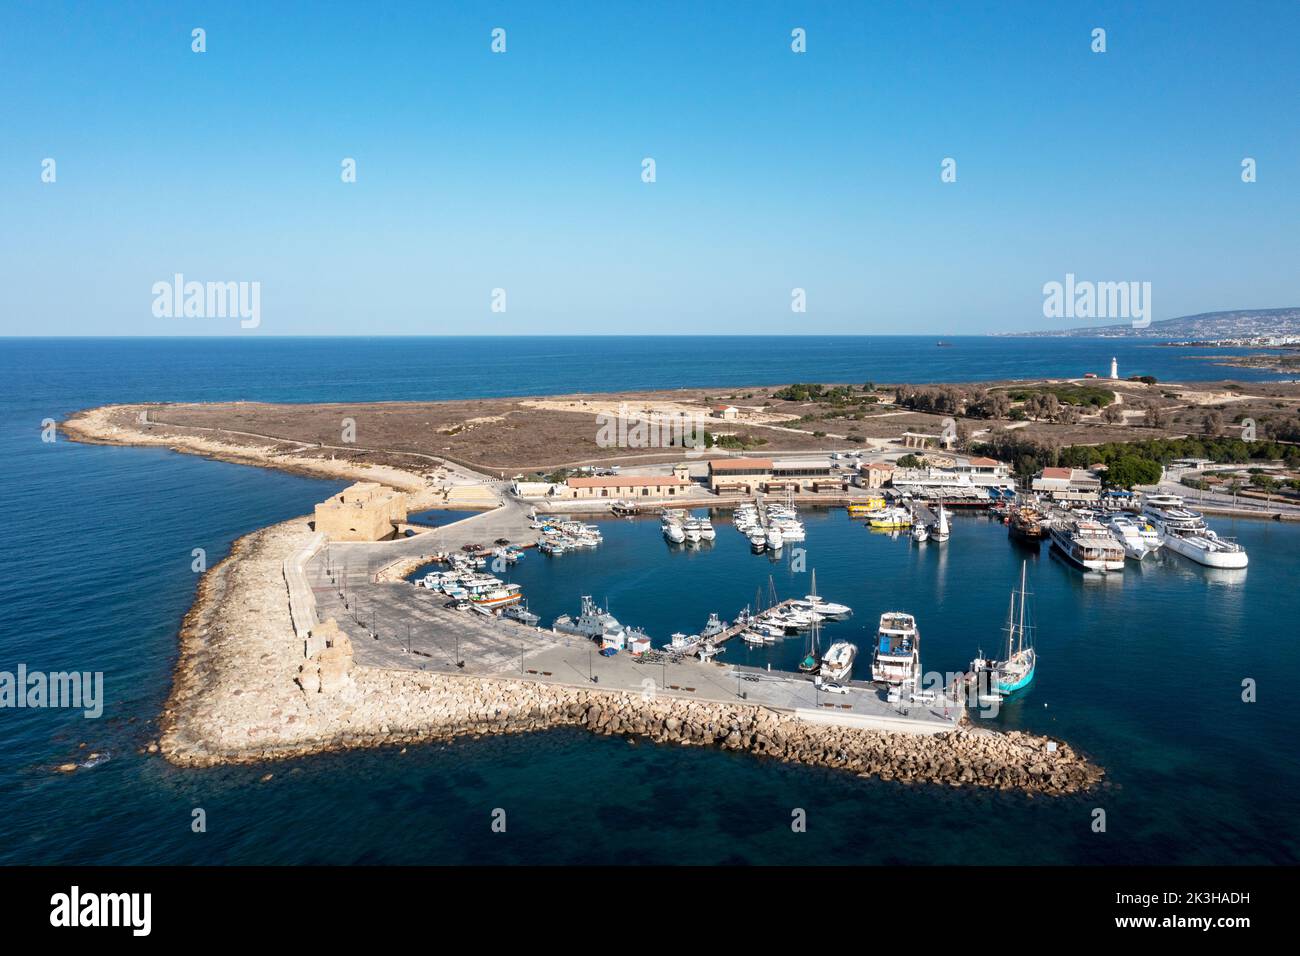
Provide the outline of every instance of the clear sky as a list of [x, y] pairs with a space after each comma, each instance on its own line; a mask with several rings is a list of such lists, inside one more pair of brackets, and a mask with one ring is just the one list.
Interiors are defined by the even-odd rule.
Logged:
[[[3, 3], [0, 24], [0, 334], [29, 334], [968, 333], [1061, 326], [1043, 316], [1043, 284], [1073, 273], [1083, 280], [1151, 282], [1155, 320], [1204, 310], [1300, 306], [1300, 2], [1054, 3], [621, 3], [425, 3]], [[154, 317], [152, 285], [178, 273], [190, 280], [260, 282], [260, 327], [243, 333], [232, 319]], [[807, 313], [791, 312], [792, 288], [806, 288]], [[1257, 160], [1257, 183], [1241, 182], [1242, 158]], [[192, 28], [206, 29], [207, 53], [191, 52]], [[492, 28], [506, 29], [506, 53], [490, 51]], [[793, 28], [807, 30], [807, 53], [791, 52]], [[943, 158], [956, 159], [957, 182], [940, 182]], [[340, 181], [343, 158], [357, 160], [357, 182]], [[1091, 52], [1093, 27], [1106, 29], [1106, 53]], [[642, 183], [642, 158], [655, 159], [657, 182]], [[492, 289], [506, 289], [506, 312], [491, 312]], [[55, 159], [56, 182], [41, 182], [43, 159]]]

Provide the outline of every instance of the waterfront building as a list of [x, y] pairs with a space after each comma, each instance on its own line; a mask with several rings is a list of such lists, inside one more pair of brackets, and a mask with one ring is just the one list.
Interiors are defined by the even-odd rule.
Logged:
[[848, 477], [837, 474], [827, 459], [792, 460], [776, 461], [770, 459], [748, 458], [712, 459], [709, 463], [708, 486], [716, 494], [739, 494], [748, 495], [760, 492], [775, 494], [847, 490]]
[[1101, 479], [1089, 472], [1079, 469], [1053, 467], [1044, 469], [1032, 482], [1032, 491], [1045, 495], [1053, 501], [1072, 504], [1096, 504], [1100, 499]]
[[963, 461], [956, 461], [944, 468], [928, 464], [924, 467], [895, 469], [890, 482], [894, 489], [926, 498], [962, 499], [969, 498], [987, 498], [991, 490], [1001, 491], [1015, 489], [1015, 482], [1007, 465], [994, 459], [978, 457]]
[[675, 475], [616, 475], [612, 476], [572, 477], [567, 479], [559, 496], [572, 499], [613, 498], [676, 497], [687, 493], [692, 486], [691, 480]]

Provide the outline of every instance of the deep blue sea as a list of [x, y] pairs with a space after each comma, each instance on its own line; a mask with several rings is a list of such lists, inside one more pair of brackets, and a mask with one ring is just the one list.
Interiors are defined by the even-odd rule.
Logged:
[[[246, 531], [304, 511], [338, 485], [156, 450], [41, 442], [41, 421], [105, 402], [189, 400], [381, 401], [685, 386], [740, 386], [792, 381], [950, 381], [1105, 372], [1114, 354], [1122, 372], [1182, 380], [1273, 377], [1184, 358], [1186, 351], [1108, 340], [955, 338], [942, 350], [929, 337], [704, 338], [0, 340], [5, 535], [0, 540], [0, 669], [104, 671], [106, 710], [99, 720], [60, 710], [0, 710], [0, 863], [1293, 863], [1300, 862], [1300, 721], [1288, 695], [1300, 682], [1294, 569], [1300, 556], [1300, 526], [1216, 520], [1251, 550], [1245, 575], [1215, 576], [1172, 556], [1108, 581], [1088, 581], [1048, 556], [1022, 553], [991, 521], [963, 516], [943, 549], [868, 533], [839, 512], [809, 513], [807, 550], [821, 592], [857, 609], [838, 633], [860, 640], [882, 609], [907, 608], [919, 616], [926, 670], [962, 669], [979, 646], [992, 647], [1020, 561], [1027, 560], [1039, 627], [1040, 673], [1034, 688], [1000, 717], [1002, 725], [1061, 735], [1108, 769], [1109, 788], [1084, 797], [1050, 800], [883, 783], [709, 750], [634, 745], [575, 731], [316, 757], [247, 768], [184, 771], [137, 752], [154, 734], [175, 658], [177, 628], [194, 595], [193, 548], [204, 548], [210, 566]], [[656, 636], [699, 627], [710, 609], [729, 616], [771, 578], [782, 596], [805, 593], [804, 578], [787, 563], [754, 556], [721, 519], [713, 548], [693, 554], [669, 550], [652, 522], [608, 521], [602, 549], [551, 560], [532, 553], [514, 572], [545, 617], [573, 609], [586, 590]], [[728, 657], [783, 665], [797, 640], [767, 651], [730, 647]], [[490, 813], [499, 806], [509, 811], [508, 834], [491, 833]], [[91, 752], [102, 756], [72, 775], [52, 772], [62, 762], [87, 763]], [[790, 832], [795, 807], [808, 811], [808, 833]], [[1258, 702], [1241, 702], [1241, 682], [1257, 681]], [[206, 810], [207, 833], [191, 832], [192, 810]], [[1106, 833], [1090, 829], [1095, 808], [1107, 810]]]

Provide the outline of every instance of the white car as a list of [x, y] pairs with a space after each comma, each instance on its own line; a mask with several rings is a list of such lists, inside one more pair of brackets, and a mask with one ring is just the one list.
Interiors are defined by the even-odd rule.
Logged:
[[820, 677], [816, 677], [814, 681], [816, 687], [822, 692], [835, 694], [848, 695], [848, 689], [837, 683], [825, 681]]

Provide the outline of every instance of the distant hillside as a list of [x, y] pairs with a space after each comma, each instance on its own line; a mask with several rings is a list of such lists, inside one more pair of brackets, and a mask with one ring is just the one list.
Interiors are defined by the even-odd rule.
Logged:
[[1131, 322], [1066, 329], [1042, 329], [1029, 332], [1004, 333], [1010, 336], [1041, 337], [1138, 338], [1184, 341], [1200, 341], [1300, 335], [1300, 307], [1211, 312], [1151, 322], [1146, 328], [1134, 328]]

